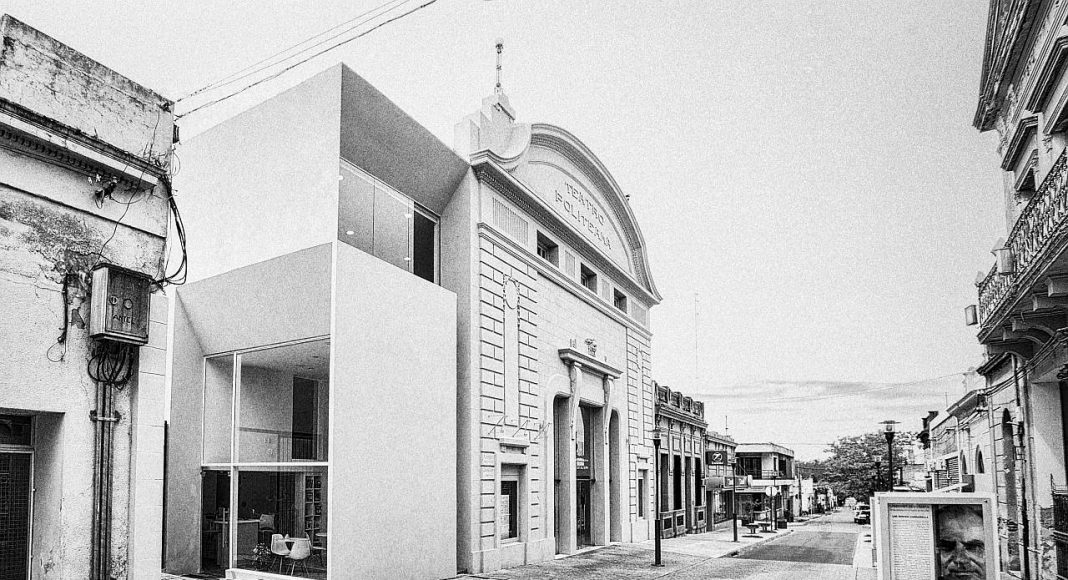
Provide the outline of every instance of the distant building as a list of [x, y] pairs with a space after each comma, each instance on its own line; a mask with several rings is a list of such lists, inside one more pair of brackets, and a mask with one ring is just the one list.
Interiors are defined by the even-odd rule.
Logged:
[[[159, 577], [163, 463], [167, 302], [161, 293], [148, 294], [153, 281], [162, 283], [171, 191], [167, 185], [173, 122], [171, 101], [6, 14], [0, 20], [0, 297], [0, 346], [5, 354], [0, 363], [0, 578], [124, 580]], [[125, 325], [132, 335], [148, 335], [144, 346], [91, 339], [88, 325], [105, 322]], [[133, 271], [128, 289], [92, 284], [94, 268], [103, 264]], [[99, 372], [102, 360], [117, 372]]]
[[662, 537], [669, 538], [691, 533], [700, 533], [707, 529], [704, 462], [705, 456], [705, 439], [707, 424], [704, 419], [704, 404], [663, 385], [656, 384], [656, 425], [661, 429], [663, 442], [660, 448], [660, 510]]
[[747, 478], [746, 487], [738, 489], [739, 516], [747, 520], [770, 520], [775, 513], [780, 519], [793, 512], [794, 499], [790, 491], [795, 476], [794, 465], [794, 453], [791, 449], [772, 443], [739, 443], [735, 450], [739, 476]]
[[705, 484], [707, 517], [710, 526], [731, 519], [735, 511], [735, 501], [734, 490], [736, 486], [740, 485], [734, 472], [735, 452], [736, 443], [730, 436], [712, 431], [705, 431], [705, 451], [706, 475]]

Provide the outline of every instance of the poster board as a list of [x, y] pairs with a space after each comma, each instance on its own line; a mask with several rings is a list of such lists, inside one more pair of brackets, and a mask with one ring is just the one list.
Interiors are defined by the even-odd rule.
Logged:
[[999, 567], [996, 505], [993, 494], [965, 493], [884, 493], [875, 494], [872, 510], [873, 520], [872, 528], [877, 558], [877, 577], [881, 580], [940, 580], [944, 578], [978, 580], [997, 580]]

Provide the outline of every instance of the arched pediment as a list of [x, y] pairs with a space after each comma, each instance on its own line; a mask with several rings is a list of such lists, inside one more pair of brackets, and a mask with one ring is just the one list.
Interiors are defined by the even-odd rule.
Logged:
[[652, 278], [643, 236], [627, 199], [605, 166], [588, 147], [566, 130], [549, 124], [531, 124], [529, 130], [521, 133], [530, 140], [520, 153], [514, 146], [510, 149], [514, 156], [508, 159], [500, 159], [503, 167], [531, 191], [564, 222], [570, 225], [594, 247], [642, 286], [657, 302], [661, 299]]

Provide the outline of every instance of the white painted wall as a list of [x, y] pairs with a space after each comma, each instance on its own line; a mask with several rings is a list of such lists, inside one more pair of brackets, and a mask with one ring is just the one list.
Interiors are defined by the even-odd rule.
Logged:
[[178, 146], [182, 167], [175, 181], [188, 234], [190, 281], [199, 279], [335, 240], [337, 229], [337, 209], [340, 126], [341, 67], [333, 67], [289, 90], [218, 125]]
[[336, 247], [334, 322], [331, 346], [332, 407], [329, 491], [330, 544], [336, 547], [329, 555], [329, 573], [332, 578], [443, 578], [456, 573], [456, 295], [340, 242]]

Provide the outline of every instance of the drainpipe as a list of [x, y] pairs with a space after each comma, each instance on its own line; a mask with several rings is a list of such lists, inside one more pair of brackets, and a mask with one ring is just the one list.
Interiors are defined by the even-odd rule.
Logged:
[[1012, 358], [1013, 362], [1014, 384], [1016, 391], [1017, 402], [1021, 410], [1022, 417], [1018, 418], [1018, 425], [1024, 425], [1025, 433], [1019, 435], [1020, 446], [1024, 448], [1023, 460], [1026, 464], [1025, 469], [1021, 475], [1021, 488], [1020, 498], [1023, 517], [1021, 523], [1024, 548], [1023, 559], [1023, 570], [1025, 578], [1031, 578], [1030, 568], [1031, 556], [1030, 523], [1031, 517], [1028, 496], [1028, 480], [1034, 481], [1032, 454], [1033, 444], [1032, 430], [1029, 425], [1030, 413], [1030, 403], [1026, 375], [1018, 358], [1015, 354]]
[[132, 374], [134, 347], [119, 343], [98, 342], [88, 365], [88, 373], [96, 385], [95, 410], [89, 413], [94, 425], [93, 492], [92, 510], [90, 580], [111, 580], [112, 505], [113, 501], [114, 427], [119, 418], [114, 409], [114, 391], [126, 383]]

